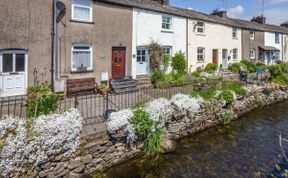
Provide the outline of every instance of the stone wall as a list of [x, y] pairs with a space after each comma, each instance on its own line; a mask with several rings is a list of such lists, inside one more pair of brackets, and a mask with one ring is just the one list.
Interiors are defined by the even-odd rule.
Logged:
[[[89, 175], [116, 165], [142, 154], [143, 143], [139, 142], [132, 148], [126, 147], [126, 136], [123, 130], [119, 130], [116, 134], [109, 136], [105, 134], [96, 136], [98, 139], [91, 141], [87, 138], [83, 138], [86, 143], [85, 147], [80, 148], [79, 155], [69, 159], [60, 155], [53, 161], [41, 166], [41, 168], [34, 170], [34, 173], [29, 173], [30, 177], [86, 177]], [[262, 86], [250, 85], [246, 87], [248, 93], [246, 97], [237, 98], [237, 99], [232, 106], [227, 107], [220, 101], [216, 100], [206, 101], [201, 107], [201, 111], [195, 116], [193, 118], [189, 118], [185, 112], [174, 112], [172, 117], [167, 119], [164, 131], [166, 138], [173, 140], [180, 139], [203, 130], [223, 123], [223, 117], [226, 112], [229, 111], [234, 113], [234, 119], [238, 118], [244, 114], [254, 109], [279, 102], [288, 99], [288, 90], [285, 88], [279, 88], [267, 84], [266, 86]], [[263, 88], [272, 88], [273, 92], [269, 94], [263, 92]]]

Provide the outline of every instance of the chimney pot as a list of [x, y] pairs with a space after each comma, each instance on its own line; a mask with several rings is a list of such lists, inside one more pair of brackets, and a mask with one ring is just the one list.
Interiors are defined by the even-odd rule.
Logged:
[[210, 14], [212, 15], [214, 15], [224, 18], [228, 18], [227, 11], [221, 9], [217, 9], [213, 11], [214, 12]]

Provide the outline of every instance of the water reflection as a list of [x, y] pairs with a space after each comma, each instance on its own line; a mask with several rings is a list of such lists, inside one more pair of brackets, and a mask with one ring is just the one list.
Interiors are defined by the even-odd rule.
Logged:
[[136, 159], [115, 167], [106, 172], [106, 176], [116, 178], [157, 177], [169, 177], [173, 178], [190, 177], [188, 178], [197, 177], [202, 178], [207, 177], [211, 178], [218, 177], [224, 178], [241, 177], [266, 177], [274, 168], [277, 161], [281, 159], [280, 150], [278, 143], [278, 136], [280, 132], [288, 134], [288, 102], [266, 107], [252, 112], [246, 115], [241, 119], [232, 123], [227, 126], [219, 126], [200, 133], [188, 138], [178, 141], [177, 152], [160, 156], [157, 160], [150, 160]]

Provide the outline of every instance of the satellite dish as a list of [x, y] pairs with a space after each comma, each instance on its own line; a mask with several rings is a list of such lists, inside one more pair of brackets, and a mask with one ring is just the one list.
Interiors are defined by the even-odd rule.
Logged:
[[62, 20], [66, 13], [66, 7], [64, 3], [59, 1], [57, 1], [56, 6], [56, 8], [60, 11], [57, 16], [56, 18], [56, 22], [58, 23]]

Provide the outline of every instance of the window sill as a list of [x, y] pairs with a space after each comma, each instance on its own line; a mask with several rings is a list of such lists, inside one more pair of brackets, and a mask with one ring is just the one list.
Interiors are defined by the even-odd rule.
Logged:
[[90, 24], [96, 24], [94, 22], [84, 21], [79, 20], [75, 20], [71, 19], [70, 22], [77, 23]]
[[201, 36], [206, 36], [206, 34], [204, 33], [197, 33], [196, 31], [196, 35]]
[[73, 74], [87, 73], [92, 73], [95, 71], [92, 69], [90, 70], [76, 71], [77, 70], [73, 71], [71, 69], [70, 73]]
[[205, 63], [205, 61], [197, 61], [197, 63]]
[[166, 33], [175, 33], [171, 30], [162, 29], [161, 32]]
[[231, 37], [235, 40], [238, 40], [238, 38], [236, 37]]

